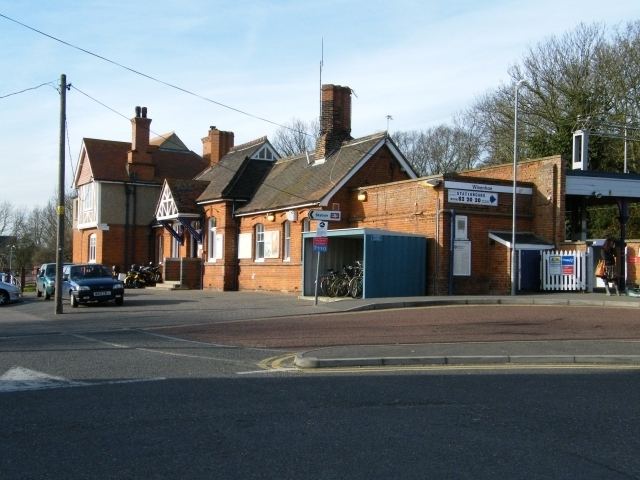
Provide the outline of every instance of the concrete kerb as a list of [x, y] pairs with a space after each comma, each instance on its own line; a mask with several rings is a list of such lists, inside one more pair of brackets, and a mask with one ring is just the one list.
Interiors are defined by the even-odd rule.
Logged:
[[459, 298], [453, 297], [433, 299], [426, 299], [399, 301], [391, 301], [379, 300], [369, 303], [345, 308], [340, 310], [351, 312], [391, 309], [426, 307], [459, 306], [488, 305], [511, 305], [560, 306], [589, 306], [619, 308], [640, 308], [640, 302], [621, 299], [610, 298], [598, 299], [590, 298], [586, 299], [545, 296], [517, 296], [493, 298], [489, 297], [477, 298]]
[[542, 365], [592, 365], [596, 366], [611, 365], [625, 365], [640, 366], [640, 355], [499, 355], [436, 356], [416, 357], [373, 357], [351, 358], [322, 358], [297, 354], [294, 361], [295, 366], [302, 369], [340, 368], [398, 366], [478, 366], [501, 365]]

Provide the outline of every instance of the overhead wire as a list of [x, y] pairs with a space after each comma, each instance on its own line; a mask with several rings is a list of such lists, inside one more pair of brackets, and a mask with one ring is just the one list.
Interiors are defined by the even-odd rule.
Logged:
[[[130, 121], [129, 117], [128, 117], [115, 109], [78, 88], [75, 84], [70, 84], [71, 89], [75, 90], [96, 103], [107, 109], [113, 113], [129, 121]], [[306, 200], [306, 198], [300, 196], [294, 193], [285, 190], [267, 183], [262, 184], [282, 193], [298, 198], [302, 200]], [[229, 171], [235, 173], [235, 170], [228, 167], [219, 163], [213, 165], [217, 168], [221, 168]], [[152, 130], [149, 131], [158, 137], [168, 141], [167, 137]]]
[[[174, 84], [170, 83], [101, 55], [61, 39], [17, 20], [0, 12], [0, 17], [4, 18], [25, 28], [71, 48], [77, 50], [114, 65], [140, 76], [208, 102], [255, 119], [283, 128], [290, 131], [308, 136], [314, 136], [311, 134], [251, 113], [223, 103], [210, 98]], [[87, 94], [76, 87], [73, 87], [82, 94], [120, 116], [129, 120], [129, 118]], [[305, 200], [305, 198], [271, 185], [265, 184], [267, 186], [283, 193]], [[53, 82], [49, 82], [32, 88], [38, 88]], [[355, 150], [365, 154], [369, 153], [356, 148]], [[155, 134], [162, 138], [166, 138], [161, 135]]]
[[0, 17], [4, 18], [23, 27], [69, 47], [87, 54], [140, 76], [208, 102], [252, 118], [289, 130], [309, 136], [312, 136], [309, 133], [297, 130], [269, 119], [223, 103], [210, 98], [174, 84], [173, 84], [141, 71], [125, 65], [109, 58], [73, 44], [17, 20], [4, 14], [0, 13]]
[[51, 81], [49, 82], [45, 82], [36, 86], [31, 87], [18, 91], [7, 94], [0, 96], [0, 99], [4, 99], [12, 96], [24, 93], [30, 91], [35, 90], [44, 86], [51, 85], [56, 81]]

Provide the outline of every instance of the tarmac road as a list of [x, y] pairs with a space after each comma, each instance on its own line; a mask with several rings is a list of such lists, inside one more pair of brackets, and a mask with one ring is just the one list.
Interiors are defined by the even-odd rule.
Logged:
[[204, 325], [162, 328], [164, 333], [200, 341], [237, 346], [300, 349], [329, 346], [406, 344], [457, 342], [538, 341], [563, 340], [640, 340], [640, 313], [636, 309], [620, 308], [553, 306], [524, 306], [502, 305], [498, 306], [471, 305], [467, 306], [429, 307], [334, 313], [236, 321]]

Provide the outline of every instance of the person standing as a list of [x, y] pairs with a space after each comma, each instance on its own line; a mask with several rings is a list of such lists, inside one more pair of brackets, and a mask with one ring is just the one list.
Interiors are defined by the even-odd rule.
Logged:
[[616, 270], [616, 251], [614, 239], [610, 238], [606, 239], [601, 252], [601, 257], [604, 262], [604, 273], [602, 278], [605, 284], [606, 295], [611, 295], [609, 288], [609, 284], [612, 283], [618, 296], [620, 295], [618, 285]]

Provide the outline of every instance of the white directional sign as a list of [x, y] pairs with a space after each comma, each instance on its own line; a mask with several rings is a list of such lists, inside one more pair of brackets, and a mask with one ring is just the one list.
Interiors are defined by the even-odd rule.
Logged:
[[319, 237], [326, 237], [327, 235], [327, 230], [328, 225], [326, 221], [319, 221], [317, 225], [316, 232], [316, 236]]
[[317, 210], [309, 210], [309, 219], [313, 220], [324, 221], [341, 221], [341, 211]]
[[451, 203], [461, 203], [479, 205], [498, 206], [498, 193], [464, 190], [458, 190], [448, 189], [448, 201]]

